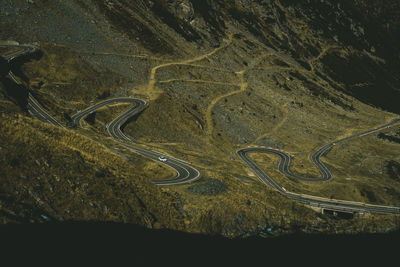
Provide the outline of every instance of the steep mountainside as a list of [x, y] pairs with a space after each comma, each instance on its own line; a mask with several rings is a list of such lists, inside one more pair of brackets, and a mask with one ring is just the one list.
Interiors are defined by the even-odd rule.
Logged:
[[[0, 216], [3, 222], [42, 221], [49, 215], [54, 220], [127, 222], [152, 227], [228, 236], [268, 235], [297, 232], [384, 232], [399, 228], [398, 216], [375, 215], [345, 219], [315, 212], [308, 207], [286, 198], [260, 181], [236, 154], [236, 150], [250, 145], [267, 146], [288, 152], [293, 158], [291, 168], [295, 174], [317, 179], [321, 174], [309, 158], [312, 153], [329, 142], [383, 125], [400, 116], [400, 39], [400, 3], [395, 0], [308, 0], [300, 1], [278, 0], [134, 0], [74, 0], [70, 1], [24, 0], [0, 0], [0, 39], [33, 44], [41, 49], [33, 58], [19, 58], [10, 66], [3, 60], [1, 64], [2, 81], [0, 93], [1, 127], [0, 155], [1, 159]], [[271, 154], [251, 154], [252, 159], [279, 184], [292, 192], [381, 205], [400, 206], [399, 151], [399, 125], [379, 132], [335, 145], [322, 159], [334, 176], [333, 180], [321, 183], [303, 182], [285, 176], [277, 170], [278, 157]], [[173, 170], [124, 148], [108, 135], [105, 126], [126, 109], [128, 105], [113, 105], [97, 111], [86, 120], [83, 128], [74, 128], [70, 117], [100, 100], [124, 96], [136, 97], [148, 101], [147, 109], [123, 126], [123, 131], [142, 146], [164, 152], [191, 163], [202, 172], [202, 178], [193, 184], [158, 187], [149, 181], [174, 176]], [[31, 93], [45, 110], [67, 128], [61, 129], [42, 123], [27, 111], [27, 92]], [[20, 94], [5, 76], [10, 67], [27, 90]], [[12, 48], [0, 42], [1, 56], [13, 53]]]

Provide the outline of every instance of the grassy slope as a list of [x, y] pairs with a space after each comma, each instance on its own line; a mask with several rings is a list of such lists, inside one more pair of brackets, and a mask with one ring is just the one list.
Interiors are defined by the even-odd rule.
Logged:
[[[231, 8], [227, 12], [242, 23], [228, 29], [237, 31], [231, 44], [227, 45], [228, 34], [218, 34], [215, 45], [223, 49], [214, 50], [203, 43], [200, 50], [189, 49], [196, 43], [189, 43], [169, 28], [167, 37], [159, 31], [167, 26], [146, 21], [130, 7], [129, 13], [151, 30], [140, 32], [147, 35], [136, 40], [138, 28], [128, 34], [133, 42], [145, 48], [150, 36], [159, 35], [162, 43], [173, 43], [184, 51], [190, 51], [198, 61], [190, 61], [190, 65], [165, 65], [156, 72], [155, 79], [168, 82], [156, 83], [153, 89], [147, 85], [151, 69], [161, 64], [183, 61], [176, 51], [168, 53], [162, 49], [158, 51], [159, 42], [154, 43], [149, 51], [143, 50], [151, 56], [141, 57], [136, 53], [115, 56], [105, 53], [89, 53], [50, 43], [40, 44], [45, 56], [39, 61], [26, 64], [24, 70], [39, 101], [61, 121], [64, 112], [70, 115], [98, 100], [96, 96], [109, 90], [111, 96], [132, 94], [151, 99], [149, 108], [136, 120], [126, 127], [126, 133], [160, 150], [189, 161], [202, 170], [205, 177], [193, 186], [208, 185], [213, 178], [220, 181], [228, 188], [216, 194], [196, 194], [188, 185], [158, 189], [146, 181], [152, 178], [168, 177], [170, 171], [135, 156], [131, 166], [125, 165], [115, 173], [124, 181], [134, 173], [147, 179], [137, 180], [144, 187], [140, 192], [148, 197], [155, 192], [155, 199], [149, 200], [149, 207], [155, 203], [169, 203], [160, 200], [163, 192], [178, 198], [180, 214], [166, 214], [166, 220], [176, 216], [171, 228], [179, 228], [183, 222], [188, 232], [221, 233], [229, 236], [263, 231], [268, 225], [283, 232], [298, 231], [370, 231], [394, 229], [398, 222], [395, 216], [370, 216], [366, 218], [343, 221], [319, 215], [307, 208], [287, 200], [258, 181], [235, 155], [236, 149], [252, 143], [281, 148], [295, 156], [292, 169], [301, 174], [317, 176], [318, 172], [309, 160], [310, 153], [320, 146], [335, 139], [382, 124], [395, 115], [366, 105], [336, 90], [344, 85], [329, 81], [319, 72], [324, 70], [321, 58], [330, 53], [332, 44], [340, 47], [332, 52], [347, 56], [361, 53], [353, 48], [322, 36], [299, 18], [288, 13], [284, 19], [279, 11], [280, 23], [263, 18], [258, 8], [255, 16], [249, 16], [245, 10]], [[276, 171], [276, 158], [254, 154], [254, 159], [288, 190], [381, 204], [398, 204], [399, 186], [390, 180], [387, 171], [373, 167], [396, 157], [396, 146], [377, 142], [372, 135], [367, 151], [379, 153], [375, 161], [363, 159], [365, 141], [357, 140], [342, 145], [353, 145], [352, 149], [334, 148], [326, 159], [335, 176], [333, 183], [309, 184], [288, 180]], [[123, 107], [111, 107], [97, 113], [95, 124], [76, 131], [116, 151], [114, 142], [108, 138], [103, 126], [122, 111]], [[99, 208], [87, 212], [86, 207], [69, 218], [76, 219], [96, 218], [109, 219]], [[82, 170], [81, 178], [87, 183], [92, 181], [95, 165], [104, 165], [112, 171], [112, 165], [99, 156], [88, 171]], [[115, 15], [122, 11], [118, 6], [104, 11], [111, 24], [121, 33], [129, 28], [114, 21]], [[24, 119], [19, 117], [14, 124], [26, 126], [28, 134], [47, 127], [37, 122], [28, 127]], [[109, 193], [108, 201], [122, 197], [114, 196], [109, 184], [103, 184], [93, 191], [98, 194], [104, 190]], [[27, 160], [39, 178], [44, 163], [36, 164], [33, 158]], [[128, 210], [116, 205], [106, 206], [122, 217]], [[75, 163], [67, 170], [74, 171], [79, 170], [79, 158], [70, 156], [69, 160]], [[265, 44], [280, 48], [285, 47], [288, 51], [279, 53], [266, 49]], [[80, 144], [74, 139], [71, 145], [85, 157], [91, 156], [81, 151]], [[364, 169], [371, 169], [370, 173], [362, 172], [351, 163], [362, 162]], [[5, 137], [12, 140], [11, 129], [7, 128]], [[51, 129], [46, 136], [50, 138], [59, 131]], [[206, 34], [201, 18], [197, 22]], [[122, 74], [125, 69], [131, 69], [131, 75]], [[294, 32], [289, 32], [283, 25], [289, 25]], [[22, 144], [25, 139], [15, 139], [16, 143]], [[41, 89], [35, 89], [39, 82], [43, 82]], [[8, 114], [4, 121], [14, 121]], [[59, 151], [53, 146], [49, 154]], [[385, 186], [391, 195], [385, 194]], [[206, 58], [200, 56], [210, 52]], [[38, 158], [46, 159], [41, 153]], [[12, 173], [16, 168], [6, 170]], [[86, 199], [86, 192], [80, 197]], [[57, 158], [61, 163], [66, 159]], [[7, 110], [13, 105], [7, 104]], [[63, 214], [64, 207], [59, 210]]]
[[[164, 227], [182, 229], [181, 214], [177, 211], [176, 200], [171, 194], [165, 193], [148, 180], [152, 177], [157, 177], [164, 171], [153, 169], [151, 175], [145, 170], [146, 160], [138, 156], [131, 155], [131, 162], [127, 162], [119, 156], [111, 152], [104, 146], [70, 130], [63, 130], [17, 114], [1, 114], [2, 127], [0, 132], [1, 138], [0, 150], [1, 160], [1, 204], [3, 215], [1, 217], [3, 222], [13, 221], [12, 216], [7, 216], [7, 210], [12, 210], [12, 207], [22, 203], [41, 208], [45, 214], [66, 220], [81, 221], [115, 221], [140, 224], [150, 227]], [[19, 219], [28, 220], [22, 216], [16, 215]]]

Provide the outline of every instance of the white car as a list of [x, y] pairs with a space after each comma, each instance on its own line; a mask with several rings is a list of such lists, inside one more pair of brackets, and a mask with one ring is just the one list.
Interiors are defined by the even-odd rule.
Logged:
[[167, 160], [167, 158], [163, 156], [159, 156], [159, 158], [158, 159], [163, 162], [166, 162]]

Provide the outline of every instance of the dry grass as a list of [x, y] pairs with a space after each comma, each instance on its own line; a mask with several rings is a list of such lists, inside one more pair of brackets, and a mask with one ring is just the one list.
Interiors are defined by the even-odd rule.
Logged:
[[[1, 181], [1, 193], [3, 202], [9, 197], [14, 197], [13, 204], [24, 203], [29, 203], [34, 206], [41, 206], [46, 214], [56, 214], [58, 218], [66, 220], [103, 221], [121, 221], [140, 224], [150, 227], [164, 227], [182, 229], [181, 216], [174, 205], [176, 199], [171, 195], [162, 192], [159, 187], [150, 182], [150, 176], [158, 177], [163, 175], [165, 168], [153, 168], [148, 172], [149, 166], [147, 161], [139, 156], [132, 154], [128, 162], [102, 145], [72, 131], [60, 129], [20, 115], [11, 116], [2, 114], [1, 118], [1, 171], [3, 175]], [[156, 201], [162, 199], [168, 201]]]
[[[194, 184], [158, 188], [149, 181], [153, 178], [169, 177], [172, 171], [120, 147], [107, 133], [104, 126], [124, 110], [126, 106], [107, 107], [97, 112], [95, 123], [78, 130], [61, 130], [20, 115], [12, 104], [1, 102], [2, 117], [1, 142], [2, 171], [7, 176], [2, 180], [2, 193], [15, 196], [18, 202], [27, 201], [38, 205], [31, 192], [38, 196], [47, 208], [67, 219], [76, 220], [127, 221], [155, 227], [168, 227], [192, 232], [217, 233], [232, 236], [263, 231], [267, 226], [283, 233], [296, 231], [315, 232], [352, 232], [394, 229], [399, 225], [398, 216], [373, 216], [343, 220], [319, 214], [305, 206], [292, 202], [259, 181], [236, 155], [236, 150], [252, 143], [279, 148], [294, 156], [291, 170], [304, 176], [317, 177], [319, 173], [309, 158], [316, 149], [333, 140], [378, 126], [394, 118], [393, 114], [367, 106], [337, 90], [342, 84], [330, 83], [316, 74], [322, 69], [320, 59], [334, 50], [346, 58], [348, 50], [332, 45], [332, 41], [323, 39], [297, 18], [287, 16], [287, 25], [293, 23], [299, 31], [295, 33], [302, 44], [288, 43], [293, 56], [267, 49], [265, 43], [275, 46], [278, 39], [287, 40], [272, 29], [259, 40], [238, 34], [221, 41], [217, 48], [201, 47], [206, 53], [183, 59], [171, 59], [175, 52], [163, 58], [148, 51], [150, 57], [144, 56], [86, 51], [82, 54], [65, 47], [42, 43], [43, 59], [25, 65], [24, 70], [39, 102], [60, 121], [65, 113], [70, 115], [100, 100], [95, 97], [108, 92], [110, 96], [131, 94], [151, 101], [149, 106], [136, 121], [129, 123], [124, 130], [127, 134], [155, 149], [186, 160], [202, 171], [204, 178]], [[398, 145], [379, 140], [372, 135], [338, 145], [323, 159], [332, 171], [335, 179], [326, 183], [305, 183], [288, 179], [277, 171], [277, 157], [265, 154], [252, 154], [252, 158], [274, 179], [290, 191], [365, 202], [390, 205], [399, 204], [400, 185], [389, 178], [383, 167], [388, 160], [398, 160]], [[152, 30], [150, 36], [139, 36], [141, 45], [151, 45], [152, 51], [164, 48], [160, 53], [168, 53], [168, 45], [173, 42], [175, 47], [184, 46], [188, 52], [195, 44], [183, 44], [167, 38], [157, 41]], [[113, 58], [117, 61], [132, 60], [129, 67], [138, 78], [126, 77], [110, 66], [106, 68], [89, 60], [95, 58], [99, 63], [102, 57]], [[207, 183], [211, 179], [217, 179], [228, 188], [217, 194], [194, 194], [188, 187]], [[312, 67], [310, 72], [293, 59], [298, 54], [307, 58]], [[133, 17], [147, 27], [147, 23], [131, 9], [125, 14], [118, 4], [118, 9], [126, 18]], [[117, 27], [123, 20], [116, 16], [107, 18]], [[304, 43], [314, 47], [312, 51], [300, 46]], [[253, 18], [243, 17], [252, 23]]]

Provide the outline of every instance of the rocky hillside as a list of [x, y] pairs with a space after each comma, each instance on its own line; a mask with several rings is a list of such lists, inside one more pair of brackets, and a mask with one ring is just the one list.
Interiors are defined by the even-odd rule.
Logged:
[[[109, 138], [104, 126], [124, 110], [125, 106], [114, 106], [97, 111], [83, 129], [56, 130], [28, 116], [23, 103], [17, 99], [4, 81], [0, 92], [1, 122], [11, 125], [0, 130], [2, 140], [0, 153], [5, 177], [1, 178], [1, 205], [3, 221], [44, 221], [32, 210], [40, 208], [37, 199], [42, 201], [53, 216], [65, 220], [86, 220], [127, 222], [154, 227], [228, 236], [268, 235], [264, 230], [272, 227], [274, 233], [309, 232], [384, 232], [398, 228], [397, 216], [372, 216], [342, 220], [319, 214], [304, 206], [290, 201], [260, 182], [235, 154], [236, 150], [250, 144], [264, 145], [288, 151], [295, 157], [291, 167], [296, 173], [315, 178], [320, 174], [308, 157], [319, 147], [333, 140], [384, 124], [400, 114], [400, 39], [400, 6], [397, 0], [312, 0], [294, 1], [284, 0], [236, 1], [220, 0], [101, 0], [48, 1], [44, 0], [1, 0], [1, 39], [35, 44], [42, 50], [39, 57], [18, 67], [25, 85], [46, 110], [65, 125], [77, 111], [108, 97], [135, 96], [149, 101], [149, 106], [140, 116], [125, 126], [124, 132], [142, 143], [190, 162], [202, 171], [204, 177], [194, 184], [168, 187], [156, 187], [147, 180], [168, 177], [172, 171], [131, 152], [125, 151]], [[287, 178], [275, 170], [279, 160], [273, 156], [254, 155], [254, 159], [279, 183], [294, 192], [386, 205], [400, 205], [400, 181], [395, 176], [400, 159], [398, 144], [383, 136], [397, 136], [398, 127], [335, 147], [324, 159], [335, 177], [333, 181], [319, 184], [301, 182]], [[26, 162], [32, 171], [29, 176], [20, 162]], [[29, 136], [34, 136], [48, 141], [29, 142]], [[93, 160], [84, 148], [93, 146]], [[71, 141], [56, 145], [59, 136]], [[10, 52], [2, 46], [0, 52], [4, 55]], [[20, 129], [21, 134], [13, 135], [13, 128]], [[61, 186], [54, 181], [63, 175]], [[66, 212], [73, 206], [76, 213]], [[114, 163], [124, 167], [114, 169]], [[61, 194], [55, 194], [51, 190], [60, 190]], [[156, 203], [164, 203], [161, 210]], [[38, 145], [44, 150], [34, 150]]]

